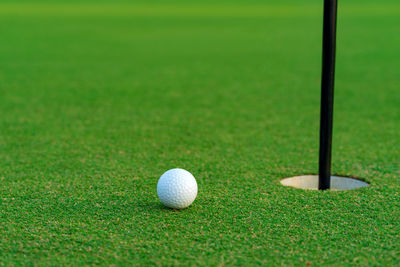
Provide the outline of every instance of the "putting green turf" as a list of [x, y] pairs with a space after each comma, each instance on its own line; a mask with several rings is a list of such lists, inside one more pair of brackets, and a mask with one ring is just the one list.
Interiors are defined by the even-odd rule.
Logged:
[[[399, 193], [400, 71], [400, 5], [395, 1], [378, 2], [349, 0], [340, 4], [333, 154], [333, 174], [359, 177], [371, 183], [370, 187], [344, 192], [306, 191], [280, 186], [280, 178], [317, 172], [320, 81], [322, 1], [287, 1], [260, 1], [187, 4], [183, 1], [119, 3], [31, 2], [1, 1], [0, 10], [0, 262], [9, 265], [109, 264], [168, 265], [248, 265], [263, 264], [286, 265], [398, 265], [400, 261], [400, 197]], [[162, 172], [175, 167], [185, 168], [196, 176], [199, 187], [198, 197], [190, 208], [179, 211], [165, 209], [156, 198], [156, 183]]]

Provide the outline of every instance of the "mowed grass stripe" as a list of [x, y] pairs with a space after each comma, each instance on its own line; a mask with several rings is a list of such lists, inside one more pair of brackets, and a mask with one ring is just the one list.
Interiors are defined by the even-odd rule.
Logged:
[[56, 16], [60, 15], [71, 16], [86, 16], [90, 15], [94, 16], [133, 15], [156, 16], [160, 15], [165, 16], [181, 16], [185, 17], [196, 16], [242, 16], [246, 17], [263, 16], [306, 16], [316, 14], [321, 8], [318, 6], [292, 6], [274, 5], [240, 6], [230, 5], [226, 6], [220, 5], [173, 5], [145, 5], [123, 4], [99, 4], [97, 5], [89, 4], [9, 4], [0, 4], [0, 14], [19, 15], [41, 15]]
[[[26, 3], [22, 4], [10, 3], [4, 3], [0, 5], [0, 15], [23, 16], [122, 16], [167, 16], [190, 17], [194, 16], [199, 17], [284, 17], [293, 17], [320, 16], [322, 9], [322, 5], [310, 4], [284, 5], [270, 4], [272, 5], [250, 5], [246, 6], [240, 5], [208, 5], [194, 4], [166, 5], [160, 4], [148, 5], [126, 4], [67, 4], [63, 3], [53, 4], [36, 4]], [[348, 4], [340, 5], [341, 13], [345, 15], [348, 14], [360, 16], [400, 15], [400, 4], [389, 4], [385, 5], [371, 4], [360, 5]]]

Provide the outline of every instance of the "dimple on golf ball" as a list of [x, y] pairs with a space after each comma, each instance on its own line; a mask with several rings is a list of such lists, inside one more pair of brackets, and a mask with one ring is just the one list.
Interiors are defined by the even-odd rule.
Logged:
[[189, 172], [183, 169], [175, 168], [177, 169], [171, 169], [165, 172], [160, 178], [157, 185], [157, 193], [160, 200], [164, 205], [170, 208], [178, 209], [182, 209], [188, 207], [195, 199], [197, 195], [197, 184], [196, 180], [193, 175]]

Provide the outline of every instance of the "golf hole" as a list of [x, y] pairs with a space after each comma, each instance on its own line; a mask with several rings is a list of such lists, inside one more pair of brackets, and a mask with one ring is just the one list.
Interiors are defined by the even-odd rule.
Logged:
[[[305, 175], [303, 176], [297, 176], [284, 179], [280, 181], [281, 185], [297, 188], [303, 189], [318, 190], [318, 186], [319, 180], [318, 175]], [[330, 190], [338, 191], [341, 190], [350, 190], [368, 186], [369, 184], [363, 181], [354, 178], [334, 176], [331, 176], [331, 186]]]

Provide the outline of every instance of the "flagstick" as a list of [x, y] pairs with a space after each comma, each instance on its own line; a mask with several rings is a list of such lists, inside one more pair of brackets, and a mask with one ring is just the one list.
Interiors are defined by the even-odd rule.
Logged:
[[336, 38], [337, 5], [337, 0], [324, 0], [323, 37], [323, 45], [322, 68], [321, 97], [320, 130], [320, 140], [319, 163], [319, 184], [318, 188], [321, 190], [325, 190], [330, 188], [331, 174], [331, 150], [332, 144], [333, 112], [334, 84], [335, 62]]

